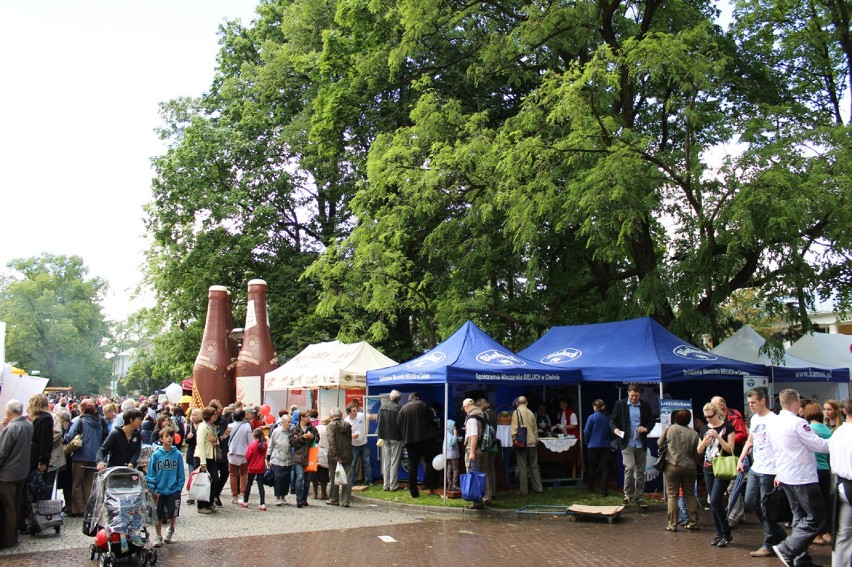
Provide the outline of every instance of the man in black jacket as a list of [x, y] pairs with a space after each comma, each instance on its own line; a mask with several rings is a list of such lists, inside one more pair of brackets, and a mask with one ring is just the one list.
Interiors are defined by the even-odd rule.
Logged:
[[425, 459], [424, 466], [425, 471], [424, 479], [430, 477], [432, 471], [433, 445], [435, 430], [432, 411], [416, 392], [412, 392], [409, 396], [409, 401], [399, 411], [398, 420], [408, 458], [407, 471], [410, 495], [414, 498], [420, 497], [417, 482], [417, 471], [421, 458]]
[[643, 496], [645, 483], [645, 475], [647, 448], [647, 434], [653, 427], [655, 422], [650, 405], [645, 401], [640, 399], [640, 386], [631, 382], [628, 386], [628, 400], [618, 400], [610, 417], [609, 426], [616, 438], [622, 453], [624, 469], [624, 506], [630, 505], [632, 498], [641, 508], [648, 508]]
[[392, 389], [387, 400], [383, 402], [378, 413], [377, 424], [377, 437], [382, 441], [381, 458], [383, 485], [385, 491], [398, 491], [398, 470], [401, 460], [403, 445], [403, 438], [398, 418], [401, 407], [399, 403], [401, 392]]

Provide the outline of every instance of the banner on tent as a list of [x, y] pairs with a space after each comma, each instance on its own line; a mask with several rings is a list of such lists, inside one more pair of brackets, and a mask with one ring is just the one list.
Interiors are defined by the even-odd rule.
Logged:
[[245, 376], [236, 378], [236, 400], [241, 402], [246, 406], [260, 406], [262, 398], [261, 387], [261, 376]]
[[[685, 409], [691, 412], [692, 410], [692, 400], [686, 400], [662, 399], [660, 402], [660, 422], [663, 429], [671, 425], [671, 415], [676, 411]], [[690, 427], [694, 426], [691, 417], [690, 422]]]

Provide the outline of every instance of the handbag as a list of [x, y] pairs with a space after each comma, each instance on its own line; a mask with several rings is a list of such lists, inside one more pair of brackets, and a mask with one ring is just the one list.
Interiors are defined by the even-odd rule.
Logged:
[[83, 435], [78, 432], [65, 446], [64, 451], [66, 455], [70, 455], [82, 448], [83, 444]]
[[206, 472], [198, 471], [194, 473], [189, 490], [188, 498], [198, 501], [205, 502], [210, 502], [211, 486], [210, 475]]
[[308, 459], [307, 464], [304, 468], [304, 472], [317, 472], [318, 468], [319, 456], [319, 446], [315, 443], [309, 448], [308, 453]]
[[713, 475], [720, 480], [733, 480], [737, 475], [737, 468], [738, 458], [735, 456], [718, 456], [712, 460]]
[[334, 477], [334, 485], [344, 486], [349, 484], [348, 477], [346, 473], [344, 465], [340, 462], [338, 462], [335, 470]]
[[272, 468], [267, 468], [263, 476], [263, 485], [273, 487], [274, 485], [275, 476]]
[[32, 497], [32, 501], [37, 501], [40, 495], [44, 490], [44, 479], [42, 474], [38, 469], [34, 469], [29, 475], [26, 486], [29, 492]]
[[654, 469], [663, 474], [666, 463], [666, 458], [668, 451], [668, 440], [664, 434], [661, 438], [661, 443], [658, 444], [658, 458], [656, 462], [653, 466]]
[[790, 522], [793, 518], [792, 512], [787, 495], [783, 488], [779, 486], [774, 488], [765, 494], [762, 500], [762, 507], [764, 515], [764, 519], [769, 522]]
[[476, 502], [480, 501], [484, 498], [486, 483], [486, 477], [485, 473], [479, 472], [474, 461], [472, 472], [466, 473], [459, 475], [459, 482], [461, 489], [463, 499], [467, 501]]
[[527, 427], [523, 423], [523, 421], [520, 412], [516, 409], [516, 413], [518, 417], [519, 424], [517, 428], [517, 431], [513, 440], [513, 447], [518, 448], [526, 448], [527, 442]]

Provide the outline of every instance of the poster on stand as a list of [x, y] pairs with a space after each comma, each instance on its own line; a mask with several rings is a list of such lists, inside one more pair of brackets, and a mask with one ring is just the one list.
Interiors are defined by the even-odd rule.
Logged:
[[243, 376], [236, 379], [236, 400], [242, 402], [247, 407], [257, 407], [261, 405], [262, 398], [261, 391], [261, 376]]

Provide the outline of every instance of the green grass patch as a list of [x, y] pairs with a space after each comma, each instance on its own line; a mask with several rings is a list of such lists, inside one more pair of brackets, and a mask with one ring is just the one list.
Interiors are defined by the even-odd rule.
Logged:
[[[600, 506], [615, 506], [620, 505], [623, 497], [620, 493], [605, 497], [596, 492], [591, 494], [582, 487], [572, 486], [562, 486], [553, 488], [546, 487], [541, 494], [532, 492], [524, 496], [517, 494], [516, 490], [499, 491], [494, 499], [492, 509], [515, 510], [527, 505], [543, 505], [566, 506], [576, 504]], [[412, 498], [407, 490], [392, 492], [384, 491], [381, 485], [374, 485], [364, 490], [352, 494], [383, 501], [439, 507], [443, 505], [441, 496], [429, 494], [421, 491], [419, 498]], [[460, 498], [448, 498], [446, 506], [451, 507], [464, 508], [470, 504]]]

